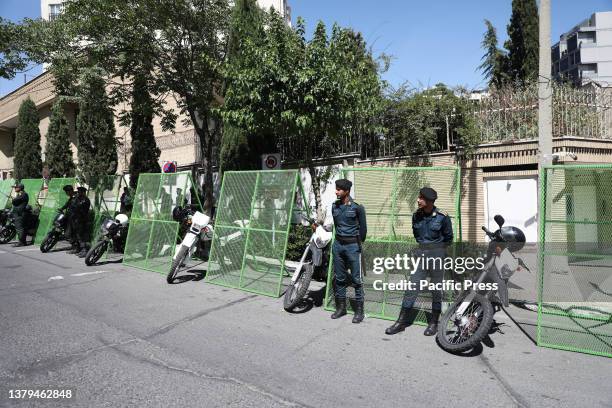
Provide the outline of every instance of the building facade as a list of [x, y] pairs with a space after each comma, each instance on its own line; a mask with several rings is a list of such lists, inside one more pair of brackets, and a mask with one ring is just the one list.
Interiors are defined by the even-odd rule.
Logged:
[[612, 11], [593, 13], [590, 18], [583, 21], [561, 36], [559, 42], [552, 46], [551, 52], [552, 56], [552, 75], [556, 78], [568, 79], [580, 86], [593, 82], [606, 86], [612, 86]]

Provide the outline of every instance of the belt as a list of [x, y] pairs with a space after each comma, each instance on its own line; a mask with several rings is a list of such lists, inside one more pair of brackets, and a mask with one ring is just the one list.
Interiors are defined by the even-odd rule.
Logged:
[[357, 243], [359, 242], [359, 238], [356, 236], [342, 236], [336, 235], [335, 237], [336, 241], [343, 245], [355, 243]]

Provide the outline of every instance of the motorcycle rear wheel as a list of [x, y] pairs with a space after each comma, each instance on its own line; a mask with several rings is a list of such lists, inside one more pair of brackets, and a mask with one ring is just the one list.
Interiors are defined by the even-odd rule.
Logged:
[[85, 258], [85, 263], [87, 266], [91, 266], [97, 263], [97, 262], [103, 255], [106, 251], [108, 247], [108, 241], [102, 240], [92, 247], [88, 251]]
[[172, 284], [175, 278], [184, 262], [189, 250], [186, 246], [181, 246], [176, 256], [172, 262], [171, 268], [167, 276], [167, 283]]
[[9, 225], [1, 230], [0, 233], [0, 244], [6, 244], [8, 243], [14, 239], [16, 235], [16, 229], [12, 226]]
[[299, 277], [295, 283], [291, 283], [287, 289], [284, 296], [284, 308], [287, 312], [293, 310], [302, 300], [307, 292], [313, 275], [314, 269], [313, 264], [309, 263], [303, 265], [302, 271]]
[[461, 297], [446, 311], [441, 320], [438, 328], [437, 339], [441, 347], [450, 352], [463, 352], [471, 349], [478, 345], [489, 332], [493, 322], [494, 310], [492, 305], [487, 298], [479, 294], [475, 294], [473, 299], [463, 313], [459, 318], [455, 318], [455, 314], [465, 297]]
[[52, 231], [48, 233], [43, 241], [40, 246], [40, 249], [42, 253], [46, 253], [50, 251], [55, 245], [58, 241], [59, 240], [57, 234]]

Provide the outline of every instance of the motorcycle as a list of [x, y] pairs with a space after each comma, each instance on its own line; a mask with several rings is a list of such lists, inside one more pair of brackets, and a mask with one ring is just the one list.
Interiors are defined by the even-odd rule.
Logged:
[[185, 266], [188, 259], [195, 254], [203, 259], [207, 258], [205, 245], [213, 239], [213, 227], [211, 223], [210, 217], [192, 208], [184, 208], [178, 207], [173, 210], [173, 218], [187, 227], [184, 237], [177, 247], [172, 261], [171, 268], [167, 276], [167, 282], [171, 284], [181, 269]]
[[90, 248], [85, 257], [85, 263], [88, 267], [94, 265], [102, 257], [109, 247], [109, 244], [114, 252], [123, 253], [127, 236], [129, 224], [129, 219], [127, 215], [123, 214], [117, 214], [114, 220], [109, 218], [104, 219], [100, 227], [100, 239], [95, 245]]
[[[14, 223], [14, 216], [12, 213], [11, 209], [5, 209], [0, 212], [0, 244], [6, 244], [12, 241], [15, 237], [17, 233], [16, 227]], [[38, 213], [33, 210], [31, 206], [27, 206], [25, 214], [25, 227], [27, 235], [34, 236], [38, 226]]]
[[68, 219], [67, 215], [63, 212], [58, 212], [53, 221], [51, 230], [47, 234], [41, 244], [40, 249], [42, 253], [47, 253], [56, 245], [58, 241], [64, 238], [68, 225]]
[[[495, 309], [502, 309], [499, 305], [508, 306], [508, 281], [513, 274], [522, 269], [530, 271], [521, 258], [515, 257], [513, 253], [518, 251], [524, 246], [526, 239], [524, 234], [519, 228], [510, 226], [504, 227], [505, 220], [501, 215], [497, 215], [493, 218], [499, 227], [497, 231], [492, 232], [483, 226], [483, 230], [490, 239], [482, 271], [471, 285], [469, 290], [463, 290], [442, 317], [438, 328], [437, 339], [441, 347], [450, 352], [461, 352], [469, 350], [477, 346], [489, 332], [492, 326]], [[490, 290], [478, 290], [480, 283], [496, 283], [496, 290], [494, 285], [489, 285]]]
[[[322, 225], [317, 225], [306, 246], [300, 260], [297, 264], [290, 262], [286, 262], [286, 267], [289, 271], [293, 270], [291, 281], [284, 295], [284, 308], [287, 312], [293, 310], [302, 300], [306, 294], [313, 276], [319, 279], [325, 279], [328, 267], [329, 253], [329, 248], [332, 237], [332, 232], [326, 231]], [[309, 220], [313, 226], [315, 221]]]

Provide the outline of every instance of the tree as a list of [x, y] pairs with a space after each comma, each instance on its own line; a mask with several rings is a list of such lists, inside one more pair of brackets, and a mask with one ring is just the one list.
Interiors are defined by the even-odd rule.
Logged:
[[54, 104], [52, 108], [50, 122], [46, 139], [45, 154], [45, 165], [49, 170], [49, 175], [51, 178], [56, 177], [73, 177], [75, 174], [75, 165], [73, 159], [73, 153], [70, 144], [70, 136], [67, 122], [64, 113], [64, 99], [60, 97]]
[[539, 66], [539, 21], [538, 10], [536, 0], [513, 0], [511, 18], [507, 28], [509, 39], [505, 42], [505, 47], [508, 51], [508, 56], [509, 62], [508, 73], [513, 81], [520, 84], [536, 80], [538, 76]]
[[131, 153], [129, 166], [130, 176], [130, 186], [135, 189], [137, 187], [138, 177], [140, 173], [157, 173], [161, 171], [159, 163], [160, 150], [156, 144], [152, 122], [153, 116], [153, 109], [151, 97], [148, 91], [146, 78], [144, 74], [136, 76], [133, 87], [133, 94], [131, 107], [131, 126], [130, 130], [131, 140]]
[[490, 21], [485, 19], [484, 21], [487, 28], [480, 46], [486, 51], [482, 58], [482, 63], [478, 68], [483, 72], [484, 76], [489, 82], [489, 86], [499, 88], [509, 81], [508, 68], [508, 58], [505, 52], [498, 48], [498, 42], [496, 30]]
[[[220, 171], [234, 170], [258, 169], [260, 164], [260, 154], [276, 151], [276, 139], [271, 135], [249, 133], [245, 129], [238, 127], [227, 121], [224, 121], [220, 155]], [[264, 38], [263, 11], [259, 7], [256, 0], [237, 0], [233, 9], [228, 47], [228, 54], [227, 58], [228, 64], [233, 66], [233, 69], [239, 69], [247, 61], [242, 55], [243, 44], [247, 41], [253, 41], [261, 46]], [[231, 88], [233, 83], [231, 76], [226, 76], [226, 88]]]
[[117, 169], [118, 162], [115, 137], [114, 114], [105, 91], [104, 73], [98, 69], [93, 69], [86, 72], [81, 79], [81, 86], [79, 112], [77, 119], [78, 163], [79, 176], [89, 185], [90, 189], [95, 189], [103, 178], [108, 175], [114, 175]]
[[0, 17], [0, 78], [12, 79], [18, 72], [24, 70], [27, 66], [27, 60], [21, 52], [22, 48], [20, 41], [22, 34], [21, 26], [12, 23]]
[[18, 114], [18, 124], [16, 129], [14, 149], [14, 177], [19, 180], [27, 178], [40, 178], [42, 173], [41, 144], [41, 137], [39, 129], [39, 118], [36, 106], [30, 98], [26, 98], [21, 105]]

